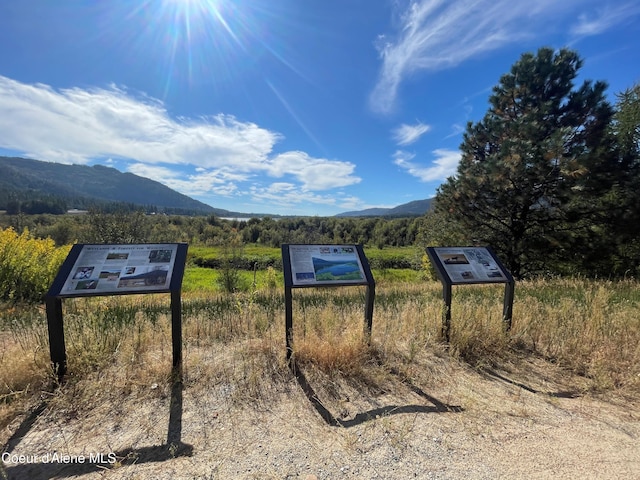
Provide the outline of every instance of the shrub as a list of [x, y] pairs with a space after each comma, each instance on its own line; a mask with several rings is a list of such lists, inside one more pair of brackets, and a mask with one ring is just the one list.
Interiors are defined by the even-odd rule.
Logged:
[[20, 235], [12, 228], [0, 231], [0, 300], [13, 303], [26, 302], [41, 302], [49, 288], [68, 252], [68, 247], [56, 247], [54, 242], [51, 238], [43, 239], [34, 239], [26, 228]]

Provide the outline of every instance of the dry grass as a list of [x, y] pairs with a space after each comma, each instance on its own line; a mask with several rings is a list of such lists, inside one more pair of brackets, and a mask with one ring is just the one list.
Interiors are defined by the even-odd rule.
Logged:
[[[446, 374], [449, 362], [464, 362], [474, 368], [508, 370], [524, 358], [542, 358], [583, 377], [585, 390], [636, 395], [640, 392], [640, 321], [638, 283], [631, 281], [616, 283], [580, 280], [524, 281], [517, 285], [511, 336], [505, 337], [502, 330], [502, 287], [467, 286], [454, 288], [450, 345], [443, 344], [439, 337], [442, 310], [441, 289], [438, 283], [381, 285], [377, 292], [371, 344], [364, 337], [364, 291], [358, 287], [335, 289], [303, 289], [294, 291], [294, 359], [321, 388], [319, 395], [340, 403], [349, 391], [391, 394], [400, 385], [427, 385]], [[65, 385], [50, 395], [53, 378], [49, 371], [45, 311], [40, 307], [10, 308], [0, 313], [0, 429], [4, 429], [16, 416], [26, 412], [44, 398], [61, 399], [71, 416], [96, 405], [98, 400], [112, 395], [114, 408], [124, 396], [149, 400], [170, 395], [171, 345], [169, 299], [162, 295], [139, 296], [66, 300], [64, 306], [69, 373]], [[268, 407], [270, 398], [288, 391], [293, 380], [284, 358], [284, 301], [282, 293], [264, 290], [250, 294], [222, 295], [205, 292], [187, 293], [183, 298], [184, 385], [224, 392], [233, 404]]]

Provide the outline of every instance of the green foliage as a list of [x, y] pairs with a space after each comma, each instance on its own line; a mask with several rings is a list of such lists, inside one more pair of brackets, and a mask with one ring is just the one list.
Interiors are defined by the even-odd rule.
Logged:
[[468, 236], [459, 223], [454, 222], [448, 212], [441, 210], [434, 210], [427, 213], [421, 220], [420, 230], [416, 242], [420, 245], [422, 252], [427, 247], [441, 246], [464, 245], [468, 243]]
[[270, 266], [267, 269], [265, 279], [265, 285], [268, 290], [273, 291], [278, 287], [279, 283], [277, 274], [274, 268]]
[[87, 243], [118, 244], [144, 243], [147, 236], [145, 230], [144, 214], [140, 210], [132, 213], [124, 211], [120, 211], [112, 213], [108, 213], [98, 210], [91, 210], [88, 216], [89, 229]]
[[637, 165], [640, 160], [640, 83], [616, 95], [619, 101], [617, 101], [614, 128], [621, 153], [626, 162]]
[[218, 272], [209, 268], [195, 267], [189, 267], [185, 269], [182, 286], [182, 290], [186, 292], [195, 291], [206, 291], [213, 290], [217, 283]]
[[385, 218], [381, 217], [367, 218], [317, 217], [285, 218], [276, 220], [267, 217], [262, 219], [252, 219], [245, 223], [241, 222], [235, 226], [241, 234], [245, 243], [256, 243], [267, 246], [279, 247], [284, 243], [339, 244], [368, 244], [382, 246], [409, 246], [415, 242], [419, 229], [420, 217], [406, 218]]
[[605, 249], [610, 252], [612, 257], [609, 263], [609, 272], [613, 266], [618, 275], [640, 275], [640, 83], [633, 87], [619, 94], [612, 128], [618, 150], [618, 167], [612, 173], [616, 186], [610, 193], [606, 200], [610, 206], [603, 219], [602, 233], [606, 243]]
[[[221, 246], [215, 247], [190, 246], [188, 256], [189, 262], [195, 266], [216, 269], [220, 269], [230, 262], [235, 269], [251, 271], [255, 269], [260, 270], [266, 270], [270, 268], [282, 271], [281, 249], [259, 245], [243, 245], [239, 253], [235, 255], [228, 255], [229, 248]], [[412, 269], [418, 271], [422, 268], [421, 259], [425, 249], [413, 247], [388, 247], [381, 250], [373, 247], [365, 248], [365, 254], [370, 264], [373, 269]]]
[[0, 230], [0, 300], [13, 303], [26, 302], [41, 302], [49, 288], [68, 252], [68, 247], [57, 248], [51, 239], [34, 239], [26, 228], [21, 235], [11, 228]]
[[17, 194], [15, 197], [4, 202], [7, 214], [14, 215], [21, 213], [28, 214], [42, 214], [46, 213], [53, 214], [62, 214], [66, 212], [67, 208], [66, 202], [62, 199], [49, 196], [41, 196], [41, 198], [31, 198], [19, 200]]
[[411, 246], [412, 247], [389, 247], [382, 249], [370, 247], [364, 249], [367, 258], [372, 269], [377, 269], [381, 270], [388, 269], [409, 269], [420, 270], [421, 256], [424, 251], [419, 248]]
[[218, 279], [218, 283], [223, 290], [228, 293], [234, 293], [238, 291], [242, 291], [247, 289], [247, 285], [243, 282], [239, 271], [236, 267], [237, 259], [242, 257], [242, 243], [240, 237], [236, 236], [230, 239], [229, 243], [221, 247], [221, 265]]
[[[51, 236], [60, 245], [76, 241], [84, 243], [101, 243], [124, 242], [129, 243], [131, 238], [144, 243], [162, 243], [185, 242], [190, 243], [190, 251], [195, 247], [218, 247], [226, 244], [229, 238], [239, 235], [244, 244], [253, 245], [242, 258], [248, 263], [237, 267], [251, 270], [256, 262], [260, 270], [271, 266], [281, 269], [280, 250], [282, 243], [322, 244], [341, 243], [358, 243], [386, 248], [390, 246], [412, 246], [417, 241], [423, 221], [422, 217], [404, 218], [366, 218], [310, 217], [274, 219], [266, 217], [262, 219], [254, 218], [247, 221], [226, 220], [213, 216], [186, 216], [155, 214], [146, 214], [141, 210], [132, 210], [124, 207], [119, 209], [92, 208], [88, 214], [48, 215], [0, 215], [0, 225], [13, 227], [20, 231], [27, 226], [35, 235], [42, 237]], [[210, 257], [202, 265], [219, 269], [216, 257]], [[204, 256], [195, 255], [194, 259]]]
[[281, 249], [254, 245], [255, 246], [243, 246], [241, 254], [229, 256], [224, 256], [225, 249], [229, 250], [226, 246], [208, 247], [190, 247], [189, 252], [189, 258], [192, 263], [197, 266], [215, 269], [219, 269], [230, 262], [232, 262], [234, 268], [241, 270], [254, 270], [252, 269], [264, 270], [271, 267], [272, 268], [282, 269]]
[[436, 209], [457, 223], [470, 243], [484, 243], [494, 246], [516, 277], [552, 269], [560, 259], [574, 256], [578, 244], [585, 250], [593, 237], [590, 228], [602, 206], [598, 199], [612, 188], [607, 173], [616, 166], [608, 130], [613, 110], [605, 99], [605, 83], [586, 81], [576, 90], [573, 83], [582, 64], [578, 54], [565, 48], [557, 52], [543, 47], [537, 54], [525, 53], [501, 79], [490, 98], [490, 108], [481, 122], [468, 124], [461, 147], [462, 157], [456, 174], [438, 189]]
[[373, 269], [372, 273], [377, 283], [417, 283], [423, 280], [421, 272], [413, 269], [397, 269]]

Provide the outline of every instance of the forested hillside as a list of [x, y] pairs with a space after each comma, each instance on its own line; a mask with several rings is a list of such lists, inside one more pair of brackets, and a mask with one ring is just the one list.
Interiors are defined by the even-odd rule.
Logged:
[[232, 213], [225, 210], [214, 208], [175, 191], [158, 182], [129, 173], [123, 173], [113, 168], [97, 165], [91, 167], [83, 165], [67, 165], [22, 158], [0, 157], [0, 210], [6, 210], [10, 213], [22, 212], [27, 214], [50, 213], [58, 214], [72, 208], [108, 207], [115, 203], [120, 209], [125, 208], [132, 210], [144, 206], [147, 211], [158, 211], [187, 214], [211, 214], [226, 215]]

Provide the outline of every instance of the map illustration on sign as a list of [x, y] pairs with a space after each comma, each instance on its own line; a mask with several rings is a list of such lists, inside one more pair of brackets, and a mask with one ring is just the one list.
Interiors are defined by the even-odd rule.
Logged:
[[354, 245], [291, 245], [289, 248], [293, 281], [294, 285], [309, 284], [351, 283], [360, 284], [366, 281], [366, 279], [358, 253]]
[[167, 290], [170, 284], [177, 248], [177, 244], [140, 244], [138, 245], [84, 245], [73, 266], [70, 273], [61, 290], [61, 295], [87, 295], [144, 291], [150, 292]]

